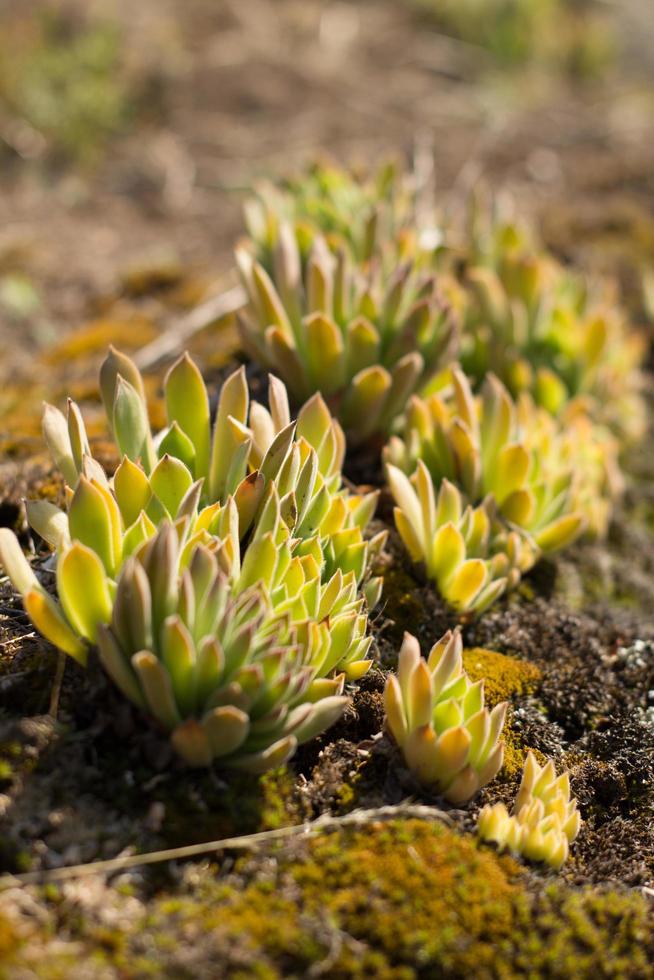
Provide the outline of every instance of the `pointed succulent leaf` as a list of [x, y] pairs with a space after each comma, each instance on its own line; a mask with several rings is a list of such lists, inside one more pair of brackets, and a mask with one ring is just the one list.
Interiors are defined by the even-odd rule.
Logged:
[[35, 575], [24, 554], [14, 533], [9, 528], [0, 528], [0, 563], [9, 577], [15, 590], [24, 596], [28, 591], [37, 590], [41, 588]]
[[74, 542], [60, 557], [57, 564], [57, 590], [64, 611], [68, 620], [76, 632], [91, 643], [96, 643], [99, 626], [107, 624], [111, 618], [112, 602], [106, 573], [103, 564], [94, 551], [79, 542]]
[[211, 439], [209, 401], [206, 388], [199, 370], [188, 354], [184, 353], [175, 363], [168, 372], [164, 382], [164, 391], [169, 422], [176, 422], [193, 445], [195, 457], [194, 477], [208, 477]]
[[62, 474], [66, 484], [74, 489], [78, 476], [78, 470], [75, 463], [66, 419], [60, 411], [48, 403], [44, 403], [42, 421], [43, 434], [56, 467]]
[[155, 466], [150, 477], [150, 484], [152, 491], [164, 507], [171, 518], [176, 518], [182, 500], [192, 485], [193, 481], [192, 475], [187, 468], [181, 461], [165, 454]]
[[56, 603], [49, 595], [39, 588], [27, 590], [23, 598], [25, 609], [32, 622], [42, 635], [58, 648], [71, 656], [85, 667], [87, 657], [87, 647], [71, 628]]

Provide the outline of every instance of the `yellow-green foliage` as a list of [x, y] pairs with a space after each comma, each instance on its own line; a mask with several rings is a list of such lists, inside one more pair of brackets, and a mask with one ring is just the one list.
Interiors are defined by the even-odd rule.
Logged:
[[[102, 976], [149, 976], [257, 978], [264, 980], [309, 976], [312, 968], [328, 967], [329, 978], [408, 980], [430, 977], [533, 978], [576, 977], [648, 978], [654, 949], [652, 912], [643, 896], [628, 892], [569, 888], [556, 882], [536, 894], [526, 892], [524, 872], [517, 864], [437, 824], [401, 820], [295, 842], [266, 861], [263, 876], [260, 856], [238, 860], [232, 878], [218, 879], [202, 867], [193, 870], [185, 889], [149, 899], [147, 909], [134, 904], [134, 894], [116, 889], [110, 897], [113, 926], [99, 923], [92, 909], [80, 916], [78, 904], [53, 891], [46, 898], [55, 904], [44, 907], [43, 926], [24, 931], [0, 918], [0, 971], [11, 966], [41, 980], [61, 980], [84, 975], [91, 966]], [[61, 938], [52, 943], [55, 916]], [[121, 905], [130, 901], [130, 915]]]
[[438, 261], [459, 280], [451, 285], [449, 298], [462, 321], [460, 360], [465, 374], [479, 385], [492, 370], [516, 397], [527, 390], [538, 405], [564, 417], [565, 425], [577, 425], [576, 416], [587, 412], [595, 424], [602, 423], [616, 434], [632, 441], [642, 438], [646, 425], [646, 410], [642, 395], [646, 383], [641, 369], [646, 352], [646, 340], [625, 315], [615, 282], [606, 278], [591, 279], [560, 263], [532, 230], [511, 219], [510, 207], [501, 215], [484, 200], [471, 199], [466, 229], [447, 228], [447, 234], [451, 247], [443, 249]]
[[490, 708], [502, 701], [508, 700], [514, 695], [526, 695], [534, 692], [541, 677], [541, 671], [534, 664], [490, 650], [482, 648], [471, 648], [463, 651], [463, 665], [472, 682], [484, 679], [484, 692], [486, 702]]

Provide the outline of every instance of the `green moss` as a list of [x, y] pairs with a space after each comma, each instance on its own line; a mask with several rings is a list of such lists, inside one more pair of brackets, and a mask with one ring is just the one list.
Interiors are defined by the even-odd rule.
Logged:
[[[463, 651], [464, 667], [473, 681], [484, 679], [484, 689], [487, 702], [490, 708], [502, 701], [510, 701], [512, 697], [532, 694], [536, 691], [542, 675], [540, 669], [530, 662], [482, 648], [472, 648]], [[523, 767], [529, 747], [523, 745], [519, 735], [511, 729], [512, 713], [511, 707], [508, 712], [503, 737], [505, 748], [504, 764], [500, 776], [504, 780], [513, 780], [519, 775]], [[540, 761], [544, 760], [540, 753], [536, 753]]]
[[464, 667], [473, 681], [484, 679], [484, 689], [486, 701], [490, 707], [513, 696], [527, 695], [535, 692], [542, 675], [538, 667], [529, 662], [482, 648], [472, 648], [464, 651], [463, 656]]
[[14, 923], [3, 915], [0, 915], [0, 968], [4, 968], [11, 965], [16, 959], [25, 938], [24, 934], [17, 930]]
[[[410, 980], [425, 978], [595, 977], [648, 978], [654, 947], [652, 911], [643, 897], [629, 892], [569, 888], [559, 881], [542, 887], [512, 860], [435, 822], [399, 820], [327, 833], [310, 840], [297, 839], [255, 855], [240, 858], [227, 878], [217, 877], [211, 868], [196, 868], [176, 893], [151, 898], [143, 915], [120, 916], [120, 894], [114, 893], [117, 927], [109, 928], [75, 912], [75, 902], [58, 901], [55, 914], [60, 933], [74, 946], [78, 964], [105, 970], [102, 975], [131, 977], [174, 976], [183, 980], [199, 976], [257, 978], [302, 978], [316, 972], [334, 979]], [[64, 976], [71, 950], [60, 943], [30, 962], [35, 977], [51, 980]]]

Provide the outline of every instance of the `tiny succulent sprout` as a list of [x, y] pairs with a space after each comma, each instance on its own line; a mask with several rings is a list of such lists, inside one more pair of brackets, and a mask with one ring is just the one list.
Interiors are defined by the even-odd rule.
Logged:
[[511, 815], [503, 803], [485, 806], [480, 813], [478, 820], [478, 832], [482, 839], [493, 842], [502, 850], [507, 849], [532, 861], [545, 863], [558, 871], [567, 859], [570, 845], [577, 837], [582, 822], [574, 798], [570, 799], [570, 785], [568, 772], [557, 778], [551, 759], [541, 768], [533, 752], [528, 753], [519, 790]]
[[221, 765], [259, 773], [284, 763], [300, 744], [323, 731], [339, 718], [348, 699], [342, 695], [343, 678], [316, 680], [316, 671], [311, 663], [302, 627], [291, 625], [289, 617], [271, 617], [267, 596], [254, 586], [235, 594], [213, 551], [201, 543], [192, 550], [185, 568], [180, 573], [178, 536], [172, 525], [165, 525], [121, 568], [110, 623], [99, 628], [97, 635], [101, 662], [120, 690], [169, 734], [175, 750], [190, 766], [207, 766], [217, 759]]
[[407, 398], [443, 366], [456, 335], [455, 319], [433, 273], [422, 269], [416, 255], [394, 259], [395, 266], [387, 269], [379, 258], [363, 266], [355, 264], [344, 247], [334, 252], [322, 235], [315, 234], [307, 258], [303, 260], [300, 240], [290, 225], [282, 223], [275, 243], [272, 274], [267, 273], [252, 246], [244, 245], [236, 251], [237, 264], [250, 302], [240, 319], [243, 342], [253, 358], [281, 376], [297, 405], [317, 391], [325, 397], [354, 444], [386, 432], [404, 408]]
[[465, 803], [497, 775], [503, 763], [504, 747], [500, 739], [507, 707], [506, 703], [498, 704], [490, 712], [484, 705], [483, 681], [472, 683], [463, 668], [461, 636], [459, 630], [445, 634], [433, 647], [427, 660], [423, 660], [417, 639], [406, 632], [399, 656], [397, 675], [388, 675], [385, 692], [386, 728], [401, 751], [407, 766], [417, 780], [455, 805]]

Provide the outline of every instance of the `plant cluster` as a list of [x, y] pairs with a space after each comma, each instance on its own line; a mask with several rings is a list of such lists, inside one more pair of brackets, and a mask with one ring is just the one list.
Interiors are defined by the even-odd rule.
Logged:
[[485, 840], [495, 842], [500, 850], [507, 849], [532, 861], [545, 863], [556, 870], [560, 869], [568, 856], [569, 846], [577, 837], [581, 824], [580, 815], [576, 808], [576, 800], [570, 797], [570, 784], [568, 772], [556, 777], [554, 765], [550, 759], [542, 768], [531, 751], [527, 757], [519, 790], [511, 816], [503, 803], [485, 806], [480, 813], [478, 820], [478, 833]]
[[562, 265], [525, 230], [479, 202], [472, 205], [469, 223], [460, 248], [456, 245], [457, 232], [452, 228], [452, 247], [441, 251], [438, 262], [458, 278], [451, 295], [462, 322], [460, 358], [464, 372], [476, 383], [481, 383], [489, 372], [494, 372], [515, 396], [527, 390], [537, 403], [555, 415], [563, 412], [571, 400], [579, 401], [592, 417], [626, 439], [640, 439], [645, 425], [641, 367], [645, 352], [645, 339], [630, 328], [615, 296], [615, 286], [606, 282], [589, 282]]
[[243, 246], [236, 251], [237, 261], [249, 302], [240, 320], [244, 345], [256, 360], [280, 375], [298, 403], [320, 390], [340, 419], [353, 443], [387, 432], [412, 393], [427, 382], [444, 365], [456, 334], [455, 319], [433, 272], [421, 268], [418, 253], [398, 238], [386, 257], [378, 253], [364, 264], [353, 261], [347, 245], [333, 247], [318, 230], [303, 236], [288, 223], [280, 222], [270, 243], [270, 274], [258, 259], [256, 250]]
[[[427, 397], [412, 396], [406, 410], [402, 436], [392, 436], [384, 451], [388, 482], [396, 503], [395, 518], [397, 528], [414, 561], [421, 561], [443, 595], [456, 609], [481, 609], [510, 586], [544, 554], [565, 547], [587, 529], [598, 535], [605, 532], [612, 502], [622, 487], [614, 442], [607, 433], [603, 441], [584, 413], [560, 421], [523, 394], [516, 403], [496, 376], [487, 375], [480, 396], [474, 396], [467, 376], [455, 365], [439, 391]], [[461, 594], [456, 577], [465, 570], [470, 588]]]
[[[384, 457], [388, 482], [396, 501], [396, 525], [413, 560], [422, 561], [446, 601], [458, 610], [480, 612], [512, 586], [544, 554], [567, 546], [583, 532], [603, 536], [622, 486], [617, 437], [642, 433], [642, 340], [628, 330], [612, 295], [601, 297], [491, 209], [472, 204], [464, 247], [458, 249], [454, 225], [441, 235], [442, 245], [430, 251], [422, 240], [415, 211], [412, 218], [397, 176], [366, 182], [339, 170], [318, 167], [276, 194], [270, 188], [246, 208], [252, 239], [236, 252], [249, 303], [241, 321], [243, 342], [254, 358], [282, 375], [297, 402], [319, 390], [342, 421], [352, 445], [388, 434]], [[351, 213], [365, 214], [375, 196], [393, 217], [382, 233], [366, 234]], [[461, 366], [446, 364], [457, 348]]]
[[[320, 166], [278, 194], [268, 189], [247, 209], [251, 240], [236, 252], [249, 303], [240, 321], [244, 344], [258, 363], [271, 369], [267, 406], [251, 400], [244, 367], [225, 378], [213, 412], [206, 385], [189, 355], [180, 357], [164, 378], [165, 428], [152, 432], [142, 376], [129, 358], [112, 348], [100, 371], [100, 393], [121, 461], [111, 475], [93, 458], [81, 411], [71, 400], [66, 414], [46, 405], [43, 420], [44, 437], [67, 486], [64, 510], [46, 501], [27, 502], [28, 522], [53, 550], [57, 598], [44, 589], [11, 531], [0, 529], [0, 558], [37, 629], [83, 665], [92, 647], [122, 694], [169, 735], [178, 754], [192, 767], [219, 763], [257, 773], [278, 765], [339, 717], [347, 701], [345, 684], [359, 680], [372, 665], [368, 615], [380, 596], [382, 582], [370, 571], [387, 535], [367, 533], [379, 492], [355, 492], [343, 479], [347, 432], [351, 445], [387, 438], [383, 459], [398, 531], [413, 561], [422, 563], [445, 601], [458, 612], [479, 614], [518, 582], [542, 555], [567, 546], [585, 531], [603, 535], [621, 482], [616, 445], [619, 433], [636, 434], [640, 344], [630, 340], [614, 310], [599, 314], [580, 283], [546, 255], [532, 254], [511, 226], [478, 220], [471, 230], [469, 252], [457, 266], [450, 246], [428, 253], [418, 233], [413, 189], [387, 169], [369, 181]], [[386, 727], [416, 781], [456, 805], [465, 803], [494, 778], [503, 764], [506, 702], [486, 708], [483, 680], [472, 681], [463, 666], [461, 633], [446, 633], [423, 660], [417, 639], [405, 633], [396, 673], [388, 676], [385, 689]], [[500, 804], [481, 811], [479, 834], [516, 853], [560, 868], [580, 827], [567, 776], [556, 778], [552, 762], [541, 768], [530, 753], [513, 814]], [[460, 339], [461, 366], [448, 361]]]
[[447, 479], [442, 480], [437, 494], [426, 464], [420, 459], [411, 480], [399, 467], [387, 464], [387, 481], [397, 505], [394, 510], [395, 524], [412, 561], [423, 563], [428, 577], [436, 584], [440, 594], [451, 607], [461, 612], [481, 612], [519, 582], [521, 574], [534, 564], [538, 553], [532, 540], [502, 525], [496, 518], [496, 508], [490, 497], [475, 507], [465, 503], [459, 489]]
[[454, 804], [465, 803], [498, 774], [503, 762], [504, 747], [500, 739], [508, 704], [500, 703], [490, 711], [484, 706], [483, 681], [471, 682], [463, 668], [461, 636], [458, 630], [446, 634], [432, 647], [427, 661], [422, 658], [418, 641], [407, 632], [399, 654], [397, 675], [389, 674], [385, 690], [386, 723], [389, 732], [400, 749], [409, 769], [420, 783], [432, 789]]
[[[99, 645], [106, 669], [128, 696], [170, 730], [175, 716], [174, 743], [187, 760], [194, 758], [178, 724], [202, 723], [220, 684], [237, 699], [231, 706], [260, 712], [262, 704], [276, 705], [277, 728], [268, 717], [271, 740], [292, 748], [310, 727], [298, 722], [299, 734], [282, 724], [282, 716], [299, 705], [308, 685], [314, 702], [336, 696], [346, 678], [354, 681], [370, 668], [367, 608], [378, 600], [381, 582], [366, 575], [371, 557], [383, 545], [384, 533], [366, 541], [362, 534], [374, 511], [378, 494], [355, 495], [342, 486], [343, 433], [318, 395], [310, 400], [292, 423], [285, 388], [275, 377], [270, 380], [270, 409], [250, 401], [244, 371], [236, 371], [223, 385], [212, 425], [207, 391], [195, 364], [185, 355], [171, 368], [163, 384], [169, 425], [154, 436], [150, 430], [142, 378], [126, 356], [112, 350], [101, 368], [100, 387], [109, 422], [121, 453], [121, 462], [111, 479], [92, 456], [79, 407], [69, 401], [67, 417], [49, 405], [44, 410], [44, 436], [66, 483], [66, 510], [45, 501], [27, 502], [30, 525], [54, 548], [58, 602], [40, 585], [11, 531], [0, 532], [0, 558], [36, 627], [57, 646], [84, 664], [89, 645]], [[244, 675], [266, 682], [251, 703], [236, 692], [234, 670], [258, 665], [263, 640], [239, 644], [238, 663], [203, 687], [204, 649], [212, 637], [222, 644], [220, 610], [227, 603], [227, 626], [242, 608], [260, 624], [267, 653], [291, 647], [298, 656], [266, 671], [262, 665]], [[199, 593], [187, 570], [210, 559], [221, 574], [213, 593]], [[241, 755], [254, 755], [261, 740], [244, 735]], [[167, 615], [155, 618], [149, 633], [143, 624], [157, 604], [163, 602]], [[197, 760], [223, 754], [205, 739]], [[152, 678], [162, 702], [156, 707], [146, 681]], [[196, 621], [194, 610], [212, 595], [211, 604]], [[130, 629], [143, 626], [132, 646]], [[307, 683], [289, 682], [298, 670]], [[256, 607], [247, 601], [254, 589], [258, 597]], [[276, 653], [265, 661], [269, 666], [280, 660]], [[281, 688], [289, 681], [283, 705]], [[186, 677], [180, 694], [176, 681]]]

